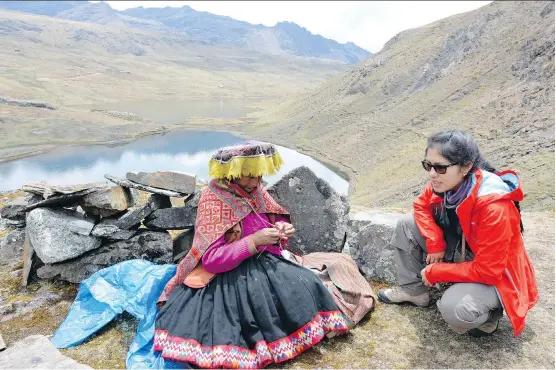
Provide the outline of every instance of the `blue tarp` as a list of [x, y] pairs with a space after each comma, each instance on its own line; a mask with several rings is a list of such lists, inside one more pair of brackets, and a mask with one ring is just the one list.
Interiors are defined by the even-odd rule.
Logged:
[[125, 311], [132, 315], [139, 320], [137, 333], [130, 347], [126, 357], [126, 365], [127, 369], [177, 367], [177, 363], [165, 362], [153, 348], [154, 331], [157, 312], [156, 302], [166, 284], [176, 272], [176, 265], [158, 265], [145, 260], [137, 259], [119, 263], [99, 271], [87, 279], [81, 282], [78, 294], [67, 316], [54, 335], [52, 341], [57, 348], [68, 348], [80, 344], [119, 315]]

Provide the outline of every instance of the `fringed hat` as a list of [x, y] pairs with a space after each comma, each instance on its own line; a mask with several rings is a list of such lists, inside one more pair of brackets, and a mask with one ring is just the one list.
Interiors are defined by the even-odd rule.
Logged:
[[211, 157], [209, 164], [209, 176], [212, 178], [231, 180], [242, 176], [255, 176], [271, 175], [275, 174], [283, 163], [283, 160], [273, 144], [257, 141], [248, 141], [238, 145], [221, 148]]

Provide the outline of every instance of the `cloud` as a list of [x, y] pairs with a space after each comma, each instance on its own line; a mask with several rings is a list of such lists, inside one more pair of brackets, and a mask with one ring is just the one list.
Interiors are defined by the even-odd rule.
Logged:
[[206, 11], [214, 14], [227, 16], [254, 24], [263, 24], [270, 27], [281, 21], [294, 22], [306, 28], [311, 32], [343, 43], [352, 42], [372, 52], [378, 52], [388, 40], [403, 30], [422, 26], [452, 15], [476, 9], [492, 1], [327, 1], [323, 2], [303, 1], [106, 1], [115, 9], [121, 10], [140, 6], [147, 7], [180, 7], [186, 4], [199, 11]]

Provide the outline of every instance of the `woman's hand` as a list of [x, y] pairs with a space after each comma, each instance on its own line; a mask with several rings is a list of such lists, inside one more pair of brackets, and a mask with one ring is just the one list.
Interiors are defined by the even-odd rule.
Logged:
[[435, 263], [442, 262], [443, 259], [445, 255], [445, 251], [440, 251], [442, 252], [432, 253], [427, 255], [426, 259], [426, 263], [427, 265]]
[[278, 229], [284, 232], [284, 236], [285, 236], [288, 238], [292, 237], [294, 235], [295, 231], [295, 229], [292, 224], [291, 224], [284, 222], [276, 222], [275, 225]]
[[426, 277], [426, 272], [430, 272], [430, 270], [433, 264], [430, 264], [421, 270], [420, 275], [425, 286], [429, 287], [433, 287], [434, 285], [429, 282]]
[[251, 235], [251, 238], [255, 246], [268, 245], [273, 245], [277, 243], [280, 237], [280, 232], [275, 228], [264, 228]]

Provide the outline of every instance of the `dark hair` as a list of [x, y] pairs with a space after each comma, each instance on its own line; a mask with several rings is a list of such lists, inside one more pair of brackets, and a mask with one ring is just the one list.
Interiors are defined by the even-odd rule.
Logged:
[[478, 145], [472, 136], [462, 131], [456, 130], [450, 130], [437, 133], [430, 136], [427, 140], [427, 145], [426, 152], [433, 147], [437, 149], [441, 155], [447, 159], [451, 163], [456, 163], [463, 166], [472, 163], [471, 171], [479, 168], [495, 173], [496, 169], [489, 164], [484, 158], [479, 149]]
[[[485, 170], [489, 172], [496, 173], [496, 169], [487, 162], [480, 151], [477, 143], [473, 137], [467, 133], [459, 130], [449, 130], [436, 133], [428, 137], [425, 155], [429, 149], [434, 148], [438, 150], [441, 155], [451, 163], [455, 163], [463, 166], [472, 163], [470, 174], [477, 168]], [[520, 229], [523, 234], [524, 228], [521, 219], [521, 211], [519, 202], [514, 202], [517, 209], [520, 214]], [[511, 189], [514, 186], [508, 183]]]

